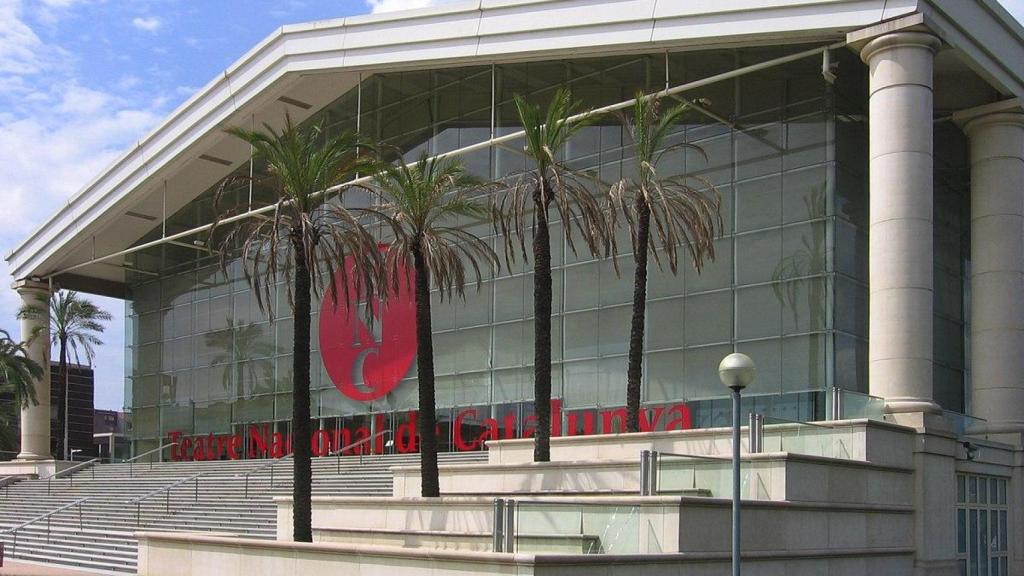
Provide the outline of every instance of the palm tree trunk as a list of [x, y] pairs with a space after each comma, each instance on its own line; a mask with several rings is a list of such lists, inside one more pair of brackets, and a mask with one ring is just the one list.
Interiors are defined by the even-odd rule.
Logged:
[[633, 304], [628, 359], [627, 386], [627, 432], [639, 432], [639, 422], [645, 325], [648, 252], [650, 220], [650, 209], [645, 199], [638, 195], [635, 203], [638, 214], [637, 239], [634, 254], [635, 264]]
[[297, 234], [293, 233], [293, 245], [295, 253], [294, 302], [293, 396], [293, 492], [293, 537], [296, 542], [312, 542], [311, 521], [311, 484], [312, 480], [311, 463], [310, 395], [310, 315], [311, 311], [310, 278], [303, 242]]
[[534, 313], [535, 335], [534, 363], [536, 424], [534, 462], [550, 462], [550, 447], [551, 417], [550, 411], [551, 391], [551, 330], [552, 284], [550, 246], [550, 240], [547, 217], [547, 202], [542, 191], [548, 187], [544, 181], [534, 192], [534, 203], [536, 218], [533, 240], [534, 270]]
[[[60, 459], [67, 460], [67, 448], [64, 441], [67, 424], [67, 396], [69, 392], [68, 387], [67, 340], [65, 337], [60, 337], [59, 344], [59, 369], [62, 380], [62, 393], [57, 400], [58, 402], [58, 415], [57, 420], [58, 428], [56, 436], [56, 445], [55, 456]], [[44, 384], [52, 387], [52, 382], [48, 382]]]
[[411, 249], [414, 257], [415, 277], [417, 351], [417, 368], [419, 403], [418, 428], [420, 443], [421, 481], [421, 496], [426, 497], [440, 497], [437, 452], [435, 382], [429, 277], [427, 267], [419, 243]]

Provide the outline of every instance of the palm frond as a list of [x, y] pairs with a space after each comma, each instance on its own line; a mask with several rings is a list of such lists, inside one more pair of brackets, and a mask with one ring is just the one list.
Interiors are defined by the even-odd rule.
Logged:
[[[248, 218], [231, 224], [219, 242], [221, 266], [225, 271], [236, 258], [241, 261], [244, 279], [251, 287], [261, 311], [273, 319], [277, 312], [274, 307], [279, 286], [285, 285], [287, 303], [294, 307], [293, 280], [296, 255], [301, 254], [305, 268], [309, 270], [312, 294], [318, 298], [328, 293], [335, 303], [379, 294], [384, 265], [375, 239], [363, 224], [359, 210], [344, 207], [344, 194], [357, 187], [343, 185], [359, 175], [375, 172], [379, 164], [370, 153], [375, 148], [351, 132], [345, 132], [325, 140], [320, 126], [300, 127], [287, 116], [280, 131], [267, 124], [257, 131], [229, 127], [228, 133], [250, 144], [256, 156], [266, 164], [268, 176], [262, 183], [274, 197], [273, 208], [266, 217]], [[221, 222], [250, 209], [248, 205], [224, 207], [223, 202], [231, 185], [227, 179], [218, 189], [214, 202], [217, 217], [210, 235], [221, 229]], [[345, 266], [345, 261], [353, 261], [355, 265]]]
[[490, 213], [486, 204], [475, 199], [476, 195], [488, 185], [471, 175], [458, 161], [450, 159], [430, 159], [425, 154], [416, 162], [385, 167], [375, 178], [375, 188], [380, 196], [381, 204], [373, 210], [387, 225], [394, 238], [388, 247], [384, 265], [393, 290], [397, 283], [408, 279], [399, 271], [412, 268], [416, 250], [422, 254], [431, 284], [440, 291], [442, 298], [463, 297], [466, 284], [473, 279], [479, 289], [487, 268], [493, 269], [498, 266], [498, 256], [488, 242], [454, 224], [459, 218], [486, 219]]
[[[695, 268], [700, 272], [706, 259], [714, 259], [714, 240], [723, 227], [720, 211], [720, 195], [713, 184], [701, 176], [689, 174], [662, 178], [656, 166], [665, 151], [682, 148], [694, 151], [706, 158], [704, 151], [692, 142], [666, 146], [666, 141], [686, 110], [682, 103], [662, 112], [660, 98], [648, 98], [639, 93], [634, 102], [631, 116], [621, 115], [635, 147], [636, 179], [624, 179], [612, 184], [607, 194], [609, 226], [614, 229], [624, 224], [630, 234], [632, 251], [646, 250], [661, 269], [664, 259], [673, 275], [678, 272], [678, 248], [685, 247]], [[654, 237], [644, 246], [639, 245], [639, 235], [642, 222], [648, 220]], [[613, 234], [611, 240], [613, 253], [619, 251]]]
[[581, 104], [573, 99], [568, 89], [560, 87], [545, 110], [517, 95], [514, 100], [525, 133], [526, 153], [536, 167], [503, 186], [503, 191], [491, 208], [496, 231], [506, 239], [504, 248], [506, 261], [511, 265], [519, 255], [528, 261], [529, 256], [526, 244], [530, 229], [535, 225], [538, 211], [543, 211], [546, 221], [548, 212], [553, 207], [561, 221], [565, 241], [572, 252], [577, 254], [576, 237], [582, 237], [586, 248], [590, 254], [601, 256], [610, 253], [611, 239], [604, 208], [596, 196], [597, 183], [586, 175], [572, 170], [558, 159], [558, 154], [579, 131], [597, 119], [596, 115], [587, 116], [574, 122], [569, 122], [569, 118], [580, 113]]

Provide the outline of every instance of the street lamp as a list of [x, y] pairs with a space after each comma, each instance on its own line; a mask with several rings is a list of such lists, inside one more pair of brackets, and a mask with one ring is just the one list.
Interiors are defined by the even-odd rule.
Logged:
[[752, 359], [741, 353], [734, 353], [724, 357], [719, 366], [719, 375], [722, 382], [731, 391], [732, 403], [732, 435], [733, 447], [732, 470], [733, 481], [732, 492], [732, 572], [733, 576], [740, 576], [740, 441], [740, 392], [754, 381], [756, 368]]

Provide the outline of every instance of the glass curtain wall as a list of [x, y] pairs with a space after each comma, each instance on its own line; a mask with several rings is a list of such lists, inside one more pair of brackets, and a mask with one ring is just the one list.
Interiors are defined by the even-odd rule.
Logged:
[[[686, 260], [677, 276], [654, 269], [650, 273], [644, 399], [649, 406], [689, 402], [696, 426], [716, 424], [728, 411], [717, 373], [718, 360], [734, 350], [750, 354], [759, 365], [749, 404], [782, 417], [807, 420], [821, 415], [815, 392], [833, 384], [864, 391], [866, 307], [862, 287], [866, 253], [860, 221], [867, 191], [839, 168], [859, 162], [837, 162], [836, 89], [821, 78], [820, 59], [810, 58], [682, 93], [690, 108], [669, 144], [690, 143], [701, 149], [672, 148], [657, 167], [662, 175], [697, 174], [713, 184], [721, 196], [724, 232], [715, 242], [716, 257], [699, 275]], [[291, 312], [280, 289], [273, 323], [260, 311], [237, 263], [222, 273], [216, 257], [204, 251], [166, 245], [139, 255], [135, 266], [159, 271], [159, 275], [139, 275], [131, 285], [127, 394], [134, 413], [137, 450], [152, 446], [173, 431], [188, 435], [229, 433], [248, 423], [274, 422], [283, 431], [291, 410]], [[543, 105], [564, 84], [589, 108], [628, 100], [639, 90], [649, 92], [704, 78], [800, 49], [754, 48], [510, 64], [369, 75], [309, 121], [325, 124], [329, 132], [355, 129], [408, 159], [448, 151], [519, 130], [512, 98], [517, 93]], [[480, 417], [532, 412], [532, 266], [520, 259], [503, 267], [463, 301], [433, 303], [439, 418], [448, 427], [456, 409], [476, 408]], [[559, 241], [553, 247], [553, 397], [560, 398], [566, 411], [624, 405], [633, 269], [628, 237], [620, 231], [619, 276], [611, 261], [574, 253]], [[634, 173], [631, 146], [618, 119], [612, 114], [583, 129], [562, 154], [569, 165], [595, 180], [595, 193]], [[416, 407], [415, 365], [393, 393], [365, 404], [340, 395], [319, 360], [317, 305], [313, 306], [313, 414], [321, 419], [358, 418], [381, 412], [398, 422]], [[512, 178], [527, 167], [521, 139], [462, 157], [471, 170], [485, 179]], [[168, 233], [213, 220], [212, 189], [168, 220]], [[242, 183], [231, 189], [238, 201], [266, 202], [266, 192]], [[463, 222], [467, 226], [502, 248], [489, 223]], [[143, 241], [160, 237], [158, 228]]]

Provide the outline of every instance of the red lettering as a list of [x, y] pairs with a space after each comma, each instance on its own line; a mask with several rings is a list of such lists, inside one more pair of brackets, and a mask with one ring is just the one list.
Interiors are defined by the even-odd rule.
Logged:
[[418, 439], [417, 424], [418, 414], [415, 410], [408, 413], [408, 421], [399, 425], [395, 433], [395, 442], [396, 450], [400, 453], [415, 453], [418, 449]]
[[641, 432], [653, 432], [657, 426], [664, 411], [664, 407], [657, 407], [652, 409], [653, 411], [653, 420], [648, 420], [648, 409], [641, 409], [639, 413], [639, 423]]
[[169, 432], [168, 437], [171, 443], [170, 459], [173, 461], [178, 461], [182, 459], [180, 449], [180, 440], [182, 435], [181, 432]]
[[[373, 454], [384, 454], [384, 434], [378, 434], [373, 441]], [[383, 414], [375, 414], [375, 429], [378, 433], [385, 431], [385, 419]]]
[[250, 442], [248, 458], [254, 458], [260, 455], [265, 457], [268, 453], [267, 437], [269, 432], [268, 428], [265, 424], [262, 431], [260, 427], [253, 425], [249, 427]]
[[311, 446], [312, 454], [318, 457], [326, 455], [330, 452], [331, 444], [330, 433], [325, 430], [319, 429], [315, 431], [311, 440]]
[[562, 435], [562, 421], [561, 410], [562, 404], [560, 399], [551, 399], [550, 404], [551, 437], [557, 437]]
[[338, 441], [340, 445], [336, 450], [341, 450], [342, 455], [347, 455], [352, 453], [351, 442], [352, 444], [352, 431], [346, 428], [339, 430]]
[[465, 419], [470, 418], [475, 419], [478, 414], [476, 409], [468, 409], [459, 413], [456, 417], [453, 425], [454, 429], [454, 441], [456, 449], [460, 451], [471, 451], [479, 449], [480, 445], [480, 440], [479, 438], [466, 442], [462, 434], [462, 426]]
[[[594, 413], [590, 411], [584, 412], [571, 412], [567, 416], [568, 435], [591, 435], [595, 433], [595, 417]], [[583, 418], [582, 431], [577, 420], [582, 413]]]
[[523, 438], [529, 438], [535, 436], [537, 418], [536, 414], [531, 414], [524, 417], [523, 422]]
[[181, 459], [186, 461], [192, 459], [192, 454], [191, 450], [193, 445], [192, 439], [187, 437], [181, 439], [180, 448]]
[[669, 415], [676, 414], [676, 418], [669, 421], [666, 426], [666, 430], [671, 430], [675, 429], [684, 430], [692, 428], [692, 421], [690, 409], [686, 404], [675, 404], [669, 410]]
[[365, 440], [370, 437], [370, 431], [366, 426], [362, 426], [356, 429], [354, 442], [360, 443], [354, 448], [353, 453], [358, 454], [365, 454], [368, 450]]
[[273, 458], [281, 458], [287, 454], [287, 441], [282, 433], [278, 432], [274, 432], [272, 435], [272, 440], [270, 448], [270, 456]]
[[480, 436], [480, 441], [485, 442], [491, 440], [497, 440], [500, 438], [498, 421], [493, 418], [487, 418], [482, 422], [486, 429]]
[[230, 443], [228, 451], [228, 455], [230, 459], [235, 460], [239, 459], [242, 453], [241, 451], [244, 443], [242, 435], [233, 435], [230, 439]]
[[[602, 434], [609, 434], [623, 431], [626, 429], [627, 413], [624, 408], [619, 408], [601, 412], [602, 422]], [[618, 421], [618, 426], [614, 426], [616, 418]]]

